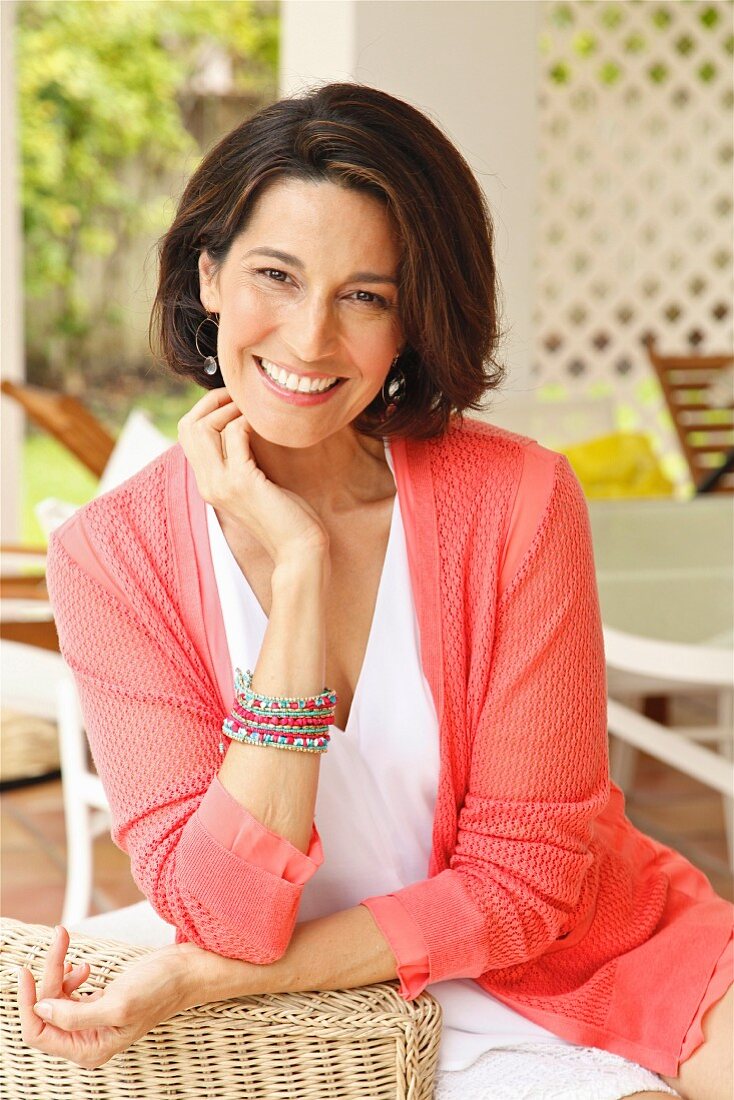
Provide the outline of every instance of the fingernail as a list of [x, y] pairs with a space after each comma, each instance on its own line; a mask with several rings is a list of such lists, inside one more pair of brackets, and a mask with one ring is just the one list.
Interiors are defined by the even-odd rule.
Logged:
[[52, 1007], [50, 1003], [46, 1001], [39, 1001], [34, 1006], [34, 1013], [45, 1020], [50, 1021], [52, 1017]]

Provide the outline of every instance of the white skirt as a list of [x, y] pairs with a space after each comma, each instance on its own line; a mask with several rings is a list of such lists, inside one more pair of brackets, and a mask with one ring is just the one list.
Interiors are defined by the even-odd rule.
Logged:
[[511, 1046], [494, 1048], [482, 1054], [470, 1067], [457, 1071], [439, 1071], [433, 1100], [617, 1100], [644, 1091], [662, 1092], [675, 1097], [680, 1095], [654, 1073], [641, 1066], [622, 1057], [597, 1048], [541, 1042], [530, 1042]]
[[[656, 1091], [679, 1097], [658, 1075], [620, 1056], [592, 1047], [534, 1041], [498, 1047], [485, 1052], [471, 1065], [461, 1070], [437, 1072], [434, 1100], [618, 1100], [643, 1091]], [[91, 936], [156, 948], [174, 942], [175, 930], [158, 916], [146, 900], [135, 905], [86, 918], [69, 927], [68, 931], [79, 931]]]

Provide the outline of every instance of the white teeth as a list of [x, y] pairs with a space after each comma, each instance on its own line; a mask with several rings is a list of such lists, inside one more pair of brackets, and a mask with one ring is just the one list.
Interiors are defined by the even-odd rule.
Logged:
[[265, 372], [274, 380], [284, 387], [293, 392], [321, 392], [333, 385], [338, 380], [336, 377], [311, 379], [294, 374], [261, 357], [260, 361]]

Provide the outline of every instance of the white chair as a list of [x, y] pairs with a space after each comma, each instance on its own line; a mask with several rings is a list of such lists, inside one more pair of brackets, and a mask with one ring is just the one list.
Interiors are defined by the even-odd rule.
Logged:
[[67, 848], [67, 870], [62, 922], [68, 928], [87, 916], [91, 901], [93, 874], [93, 842], [96, 837], [109, 833], [111, 822], [108, 801], [99, 776], [90, 769], [87, 763], [86, 739], [76, 685], [68, 668], [64, 664], [64, 673], [57, 684], [57, 714]]
[[70, 671], [60, 654], [31, 645], [3, 639], [0, 643], [0, 661], [3, 705], [17, 712], [55, 721], [58, 729], [67, 851], [67, 872], [64, 902], [61, 922], [70, 926], [85, 917], [89, 910], [92, 890], [93, 840], [110, 829], [110, 821], [108, 803], [98, 776], [89, 769], [86, 757], [86, 741], [76, 687]]
[[[734, 872], [734, 677], [731, 648], [694, 644], [685, 644], [638, 637], [610, 627], [604, 627], [604, 637], [608, 676], [608, 729], [611, 737], [610, 764], [612, 778], [623, 791], [632, 786], [637, 753], [641, 750], [719, 792], [723, 796], [729, 860]], [[635, 709], [633, 698], [654, 695], [695, 695], [701, 693], [713, 695], [717, 704], [714, 724], [699, 726], [664, 726]]]
[[[60, 654], [31, 645], [2, 640], [2, 671], [3, 705], [16, 711], [57, 721], [67, 847], [67, 874], [62, 923], [70, 927], [86, 919], [90, 907], [93, 875], [93, 841], [110, 829], [109, 806], [101, 781], [87, 763], [86, 739], [76, 686], [72, 675]], [[141, 410], [133, 410], [122, 429], [101, 476], [95, 497], [119, 485], [170, 446], [172, 441], [158, 430]], [[78, 505], [48, 498], [37, 506], [36, 513], [46, 537], [78, 509]], [[22, 608], [16, 599], [11, 608], [8, 600], [7, 614], [17, 617], [20, 609], [27, 616], [50, 618], [52, 614], [49, 601], [25, 601]]]

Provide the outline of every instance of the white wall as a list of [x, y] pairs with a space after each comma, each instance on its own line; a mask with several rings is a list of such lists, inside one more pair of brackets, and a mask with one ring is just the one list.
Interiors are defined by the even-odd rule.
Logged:
[[503, 291], [504, 323], [509, 332], [500, 352], [510, 367], [504, 392], [528, 390], [533, 346], [533, 270], [537, 172], [536, 105], [538, 3], [510, 0], [339, 0], [283, 0], [280, 93], [289, 94], [316, 82], [351, 79], [384, 89], [426, 112], [460, 148], [485, 190], [495, 223], [497, 264]]
[[[2, 136], [0, 159], [0, 330], [2, 334], [2, 374], [4, 378], [21, 380], [24, 376], [23, 331], [22, 312], [23, 308], [20, 218], [16, 142], [17, 138], [13, 45], [14, 4], [6, 0], [0, 4], [1, 34], [0, 50], [2, 59], [0, 121]], [[20, 534], [20, 503], [22, 446], [24, 418], [16, 404], [4, 395], [0, 401], [1, 467], [0, 527], [3, 542], [18, 542]]]

